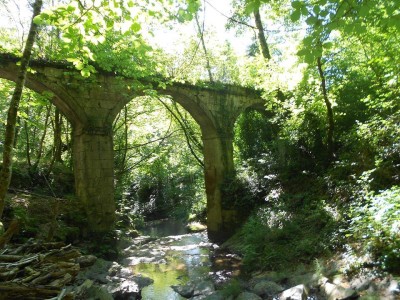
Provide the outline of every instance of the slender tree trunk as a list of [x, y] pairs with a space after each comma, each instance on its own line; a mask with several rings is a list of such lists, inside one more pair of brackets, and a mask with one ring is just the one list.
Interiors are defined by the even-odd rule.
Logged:
[[58, 108], [55, 109], [54, 118], [54, 135], [53, 144], [54, 150], [53, 154], [55, 162], [62, 162], [62, 156], [61, 158], [62, 150], [62, 116]]
[[7, 116], [7, 121], [4, 140], [3, 163], [0, 175], [0, 220], [4, 211], [5, 199], [11, 178], [13, 147], [15, 136], [15, 132], [17, 115], [24, 85], [25, 85], [26, 75], [36, 35], [37, 35], [38, 26], [33, 22], [33, 18], [38, 15], [39, 15], [42, 7], [42, 0], [35, 0], [33, 7], [33, 15], [27, 39], [21, 60], [20, 69], [13, 95], [10, 104]]
[[124, 110], [124, 143], [123, 156], [121, 164], [121, 168], [122, 172], [124, 172], [126, 168], [125, 169], [127, 155], [128, 149], [128, 110], [127, 105], [125, 105]]
[[259, 8], [258, 8], [254, 10], [254, 17], [258, 33], [258, 38], [260, 45], [263, 57], [268, 60], [271, 59], [271, 56], [264, 32], [263, 24], [262, 23]]
[[321, 57], [317, 57], [317, 62], [318, 70], [321, 82], [321, 88], [327, 111], [327, 119], [328, 123], [327, 134], [327, 145], [328, 163], [329, 163], [333, 160], [334, 156], [334, 143], [333, 139], [334, 133], [334, 117], [333, 112], [332, 105], [328, 97], [326, 85], [326, 81], [324, 73], [322, 67]]
[[211, 67], [208, 53], [204, 39], [204, 28], [201, 27], [199, 22], [197, 14], [196, 14], [195, 18], [198, 30], [200, 37], [201, 42], [205, 56], [206, 60], [206, 66], [208, 73], [210, 82], [212, 83], [214, 82], [211, 70]]
[[52, 118], [53, 139], [53, 143], [52, 158], [48, 169], [46, 173], [46, 175], [47, 179], [50, 175], [53, 169], [55, 161], [56, 162], [58, 162], [62, 163], [62, 156], [61, 158], [62, 150], [62, 116], [58, 108], [56, 107], [55, 106], [54, 115], [54, 121]]
[[17, 147], [18, 137], [20, 129], [20, 118], [21, 117], [17, 116], [16, 127], [15, 131], [15, 135], [13, 145], [14, 149], [15, 148]]
[[26, 154], [27, 162], [30, 169], [32, 166], [30, 154], [31, 152], [30, 146], [29, 129], [26, 121], [24, 121], [25, 141], [26, 139]]
[[36, 158], [36, 160], [33, 166], [33, 167], [35, 170], [38, 166], [40, 162], [43, 152], [43, 147], [45, 138], [47, 133], [47, 129], [49, 121], [51, 110], [52, 107], [50, 103], [47, 108], [46, 116], [45, 119], [44, 130], [41, 138], [39, 143]]

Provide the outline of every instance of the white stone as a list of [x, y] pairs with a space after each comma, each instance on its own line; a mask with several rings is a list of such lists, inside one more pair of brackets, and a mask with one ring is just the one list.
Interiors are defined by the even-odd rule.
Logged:
[[308, 296], [308, 290], [305, 285], [298, 285], [296, 286], [291, 288], [284, 291], [281, 295], [279, 299], [282, 300], [306, 300]]

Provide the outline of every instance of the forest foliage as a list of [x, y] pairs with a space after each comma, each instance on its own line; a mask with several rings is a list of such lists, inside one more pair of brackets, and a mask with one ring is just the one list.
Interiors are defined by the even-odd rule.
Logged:
[[[253, 43], [244, 55], [237, 53], [232, 42], [223, 42], [205, 26], [195, 26], [196, 32], [181, 43], [179, 53], [171, 53], [160, 48], [152, 37], [160, 26], [178, 27], [183, 22], [208, 21], [200, 1], [142, 1], [73, 1], [44, 11], [35, 21], [42, 27], [33, 51], [34, 57], [52, 60], [66, 59], [86, 77], [99, 68], [136, 79], [151, 76], [196, 84], [224, 84], [243, 85], [262, 90], [267, 105], [263, 111], [248, 110], [240, 116], [235, 127], [235, 151], [236, 177], [224, 187], [230, 198], [225, 200], [231, 205], [253, 211], [251, 217], [238, 234], [244, 243], [240, 247], [249, 268], [277, 269], [288, 265], [293, 261], [310, 261], [313, 257], [339, 250], [346, 251], [349, 256], [371, 255], [374, 267], [393, 272], [400, 269], [399, 235], [400, 229], [400, 115], [399, 110], [400, 72], [400, 2], [393, 0], [346, 0], [275, 0], [232, 0], [232, 13], [227, 26], [239, 35], [254, 35]], [[202, 143], [199, 129], [189, 114], [171, 100], [155, 97], [134, 98], [120, 113], [114, 123], [115, 173], [120, 228], [136, 226], [145, 219], [171, 216], [204, 219], [205, 201], [201, 160]], [[74, 192], [71, 177], [71, 126], [50, 103], [49, 97], [25, 89], [18, 118], [13, 187], [47, 189], [58, 195]], [[19, 40], [14, 29], [1, 28], [0, 50], [19, 53]], [[2, 79], [0, 86], [1, 104], [0, 115], [3, 125], [13, 85]], [[264, 41], [260, 39], [258, 21], [263, 25]], [[363, 266], [363, 259], [354, 259], [353, 267]], [[262, 51], [262, 42], [268, 47], [269, 57]]]

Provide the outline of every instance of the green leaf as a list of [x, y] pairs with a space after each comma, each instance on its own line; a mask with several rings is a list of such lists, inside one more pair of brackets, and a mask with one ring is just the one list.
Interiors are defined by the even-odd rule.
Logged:
[[132, 24], [130, 28], [131, 28], [131, 30], [135, 32], [139, 32], [141, 29], [141, 25], [138, 23], [136, 22]]
[[354, 34], [354, 24], [346, 24], [343, 29], [345, 33], [351, 35], [353, 32]]
[[68, 5], [66, 9], [68, 12], [72, 12], [75, 11], [75, 7], [71, 5]]
[[369, 14], [370, 8], [368, 5], [364, 5], [360, 7], [359, 12], [358, 11], [359, 16], [364, 17], [365, 17]]
[[302, 6], [301, 9], [301, 14], [305, 16], [308, 15], [308, 10], [306, 6]]
[[361, 24], [357, 23], [354, 25], [354, 29], [355, 33], [359, 34], [363, 34], [367, 32], [367, 30], [365, 26]]
[[299, 10], [294, 10], [290, 16], [290, 18], [292, 22], [296, 22], [300, 20], [301, 15], [301, 11]]
[[260, 5], [261, 5], [259, 0], [253, 0], [248, 2], [245, 8], [245, 14], [248, 15], [252, 14], [255, 10], [259, 9]]
[[41, 17], [43, 16], [40, 15], [36, 16], [33, 20], [34, 23], [38, 25], [42, 25], [46, 24], [46, 21]]
[[78, 62], [75, 64], [74, 64], [77, 70], [83, 70], [84, 68], [84, 64], [80, 61]]
[[291, 4], [293, 8], [297, 10], [301, 9], [302, 5], [303, 7], [304, 5], [302, 1], [293, 1]]
[[311, 65], [312, 64], [315, 62], [316, 58], [316, 56], [311, 52], [307, 52], [304, 57], [306, 63]]
[[299, 56], [305, 56], [309, 51], [306, 49], [302, 49], [298, 51], [297, 54]]
[[327, 42], [323, 43], [322, 47], [325, 49], [331, 49], [333, 47], [333, 43], [331, 42]]
[[328, 10], [322, 10], [319, 15], [322, 17], [326, 17], [329, 13]]
[[197, 0], [191, 0], [188, 5], [188, 11], [191, 13], [196, 13], [198, 10], [200, 6], [200, 2]]
[[311, 16], [306, 19], [306, 23], [311, 26], [312, 25], [316, 24], [318, 20], [319, 19], [315, 16]]
[[86, 67], [81, 70], [81, 74], [82, 76], [88, 78], [86, 77], [90, 77], [91, 73], [89, 68]]

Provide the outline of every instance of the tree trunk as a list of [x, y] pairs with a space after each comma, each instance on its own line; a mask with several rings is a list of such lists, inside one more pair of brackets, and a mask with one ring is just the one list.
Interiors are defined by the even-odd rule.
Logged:
[[321, 80], [321, 88], [327, 111], [327, 119], [328, 123], [327, 134], [327, 146], [328, 164], [333, 160], [334, 156], [334, 143], [333, 139], [334, 133], [334, 119], [332, 105], [328, 98], [326, 86], [326, 81], [324, 73], [322, 67], [321, 57], [317, 57], [317, 63], [319, 75]]
[[24, 121], [24, 127], [26, 143], [26, 154], [27, 162], [30, 169], [32, 166], [30, 154], [31, 153], [30, 144], [29, 131], [27, 123], [27, 121]]
[[127, 105], [125, 105], [124, 110], [124, 142], [123, 157], [121, 165], [121, 170], [125, 170], [126, 160], [128, 149], [128, 110]]
[[13, 147], [15, 136], [16, 123], [17, 115], [24, 85], [25, 85], [26, 75], [32, 51], [33, 46], [37, 33], [38, 25], [33, 22], [34, 17], [40, 14], [42, 4], [42, 0], [35, 0], [33, 7], [33, 15], [28, 36], [21, 61], [20, 69], [13, 95], [10, 104], [7, 117], [7, 121], [4, 142], [3, 159], [3, 163], [0, 175], [0, 219], [2, 216], [5, 203], [5, 199], [10, 182], [11, 176]]
[[61, 158], [62, 150], [62, 116], [58, 108], [55, 109], [54, 120], [54, 146], [53, 144], [54, 150], [53, 149], [54, 153], [53, 152], [54, 157], [53, 159], [57, 162], [62, 162], [62, 156]]
[[268, 60], [271, 59], [271, 55], [269, 49], [264, 32], [263, 24], [262, 23], [259, 8], [258, 8], [254, 10], [254, 17], [256, 25], [258, 32], [258, 38], [260, 45], [263, 57]]
[[47, 107], [46, 115], [45, 120], [44, 128], [43, 133], [38, 146], [37, 155], [35, 163], [33, 165], [34, 170], [36, 170], [40, 162], [43, 152], [44, 141], [47, 133], [47, 129], [51, 111], [51, 105], [50, 103]]
[[214, 82], [211, 70], [211, 67], [209, 58], [206, 46], [204, 39], [204, 28], [201, 28], [198, 18], [197, 14], [195, 17], [195, 18], [198, 30], [200, 36], [201, 42], [205, 56], [206, 62], [206, 66], [208, 73], [210, 82], [212, 83]]

